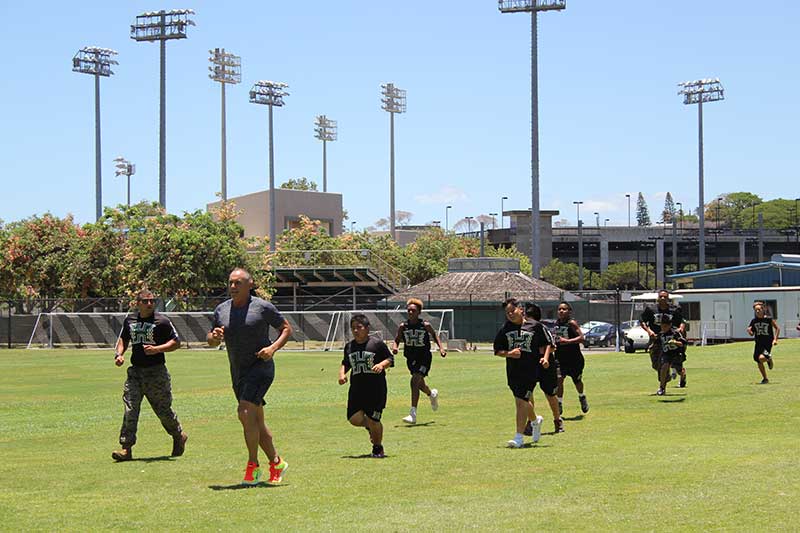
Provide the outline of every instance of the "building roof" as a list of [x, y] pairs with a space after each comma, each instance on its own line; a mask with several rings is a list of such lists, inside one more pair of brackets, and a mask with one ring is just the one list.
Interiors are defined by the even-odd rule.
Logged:
[[750, 272], [774, 268], [800, 271], [800, 263], [796, 262], [772, 261], [757, 263], [746, 265], [733, 266], [679, 274], [670, 275], [666, 277], [671, 280], [684, 280], [736, 273]]
[[387, 299], [391, 301], [405, 300], [414, 296], [424, 301], [451, 302], [487, 302], [498, 303], [509, 297], [532, 301], [556, 301], [564, 299], [572, 301], [577, 300], [576, 296], [544, 281], [532, 278], [519, 272], [475, 271], [471, 272], [462, 271], [458, 272], [450, 272], [418, 284], [396, 294]]

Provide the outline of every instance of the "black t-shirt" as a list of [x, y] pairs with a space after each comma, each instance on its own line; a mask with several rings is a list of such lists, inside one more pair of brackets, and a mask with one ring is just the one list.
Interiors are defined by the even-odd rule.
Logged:
[[425, 326], [429, 324], [419, 319], [415, 324], [411, 324], [409, 320], [402, 323], [403, 329], [404, 356], [407, 358], [412, 358], [417, 354], [426, 355], [431, 353], [431, 341], [429, 333]]
[[754, 331], [754, 340], [758, 343], [772, 343], [774, 337], [774, 333], [772, 323], [772, 319], [767, 317], [762, 318], [753, 318], [748, 326]]
[[178, 335], [171, 321], [159, 313], [155, 313], [149, 317], [143, 319], [137, 312], [136, 316], [130, 315], [125, 318], [121, 334], [121, 338], [131, 344], [131, 365], [141, 367], [150, 367], [165, 363], [164, 352], [152, 355], [145, 355], [143, 345], [161, 345], [172, 339], [179, 339]]
[[657, 335], [660, 331], [660, 324], [663, 316], [668, 316], [673, 327], [678, 328], [683, 324], [683, 316], [680, 306], [669, 304], [666, 310], [659, 309], [658, 305], [646, 307], [642, 313], [640, 319], [641, 322], [646, 324]]
[[656, 341], [662, 352], [668, 354], [675, 352], [678, 352], [685, 346], [686, 340], [675, 327], [666, 332], [661, 332], [660, 325], [657, 332]]
[[[581, 333], [580, 327], [578, 325], [573, 319], [569, 319], [567, 322], [557, 321], [554, 333], [554, 337], [562, 337], [568, 339], [580, 337]], [[581, 355], [580, 344], [557, 344], [556, 357], [558, 358], [569, 357], [577, 355]]]
[[372, 371], [372, 367], [388, 359], [394, 364], [393, 356], [387, 345], [382, 341], [371, 337], [364, 343], [358, 343], [353, 339], [344, 346], [344, 355], [342, 362], [347, 373], [348, 369], [351, 374], [350, 379], [351, 387], [361, 387], [386, 386], [385, 372], [376, 373]]
[[535, 374], [539, 358], [539, 347], [548, 345], [548, 334], [541, 323], [534, 321], [517, 325], [508, 320], [496, 335], [493, 346], [495, 352], [502, 351], [509, 351], [519, 347], [521, 354], [520, 358], [506, 358], [506, 373], [509, 381], [523, 377], [529, 377]]

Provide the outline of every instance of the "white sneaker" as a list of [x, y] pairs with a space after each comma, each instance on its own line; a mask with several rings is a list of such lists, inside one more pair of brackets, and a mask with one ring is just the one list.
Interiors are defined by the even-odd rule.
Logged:
[[415, 414], [409, 414], [409, 415], [403, 418], [402, 420], [407, 423], [410, 424], [416, 424], [416, 418]]
[[523, 438], [521, 434], [519, 434], [512, 439], [508, 441], [507, 442], [507, 447], [510, 448], [522, 448], [523, 446]]
[[431, 407], [433, 411], [437, 411], [439, 406], [438, 403], [438, 390], [436, 389], [431, 389], [430, 399]]
[[541, 415], [537, 415], [536, 419], [532, 425], [532, 440], [535, 444], [540, 440], [541, 434], [541, 429], [543, 421], [543, 417]]

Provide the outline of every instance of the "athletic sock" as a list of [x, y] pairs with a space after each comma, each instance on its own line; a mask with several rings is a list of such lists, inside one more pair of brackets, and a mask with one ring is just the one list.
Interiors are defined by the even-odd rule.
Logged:
[[585, 393], [579, 393], [579, 398], [585, 398]]
[[563, 398], [564, 397], [561, 396], [557, 397], [557, 399], [559, 404], [563, 403]]

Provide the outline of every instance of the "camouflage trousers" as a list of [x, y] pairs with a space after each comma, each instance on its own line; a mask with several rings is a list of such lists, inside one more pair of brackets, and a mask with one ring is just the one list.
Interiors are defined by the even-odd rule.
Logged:
[[125, 382], [123, 391], [124, 415], [119, 440], [120, 444], [124, 447], [132, 447], [136, 442], [136, 436], [142, 400], [146, 398], [166, 431], [174, 437], [181, 434], [182, 428], [176, 414], [172, 409], [171, 377], [164, 364], [151, 367], [140, 367], [130, 366], [127, 370], [127, 378]]

